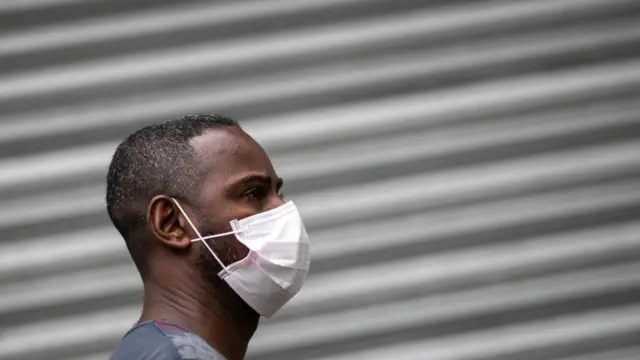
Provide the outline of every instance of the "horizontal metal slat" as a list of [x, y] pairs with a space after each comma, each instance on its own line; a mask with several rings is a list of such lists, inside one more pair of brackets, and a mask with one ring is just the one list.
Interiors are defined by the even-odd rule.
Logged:
[[0, 3], [0, 12], [13, 11], [21, 10], [21, 11], [38, 9], [47, 6], [56, 6], [65, 5], [82, 2], [84, 2], [87, 0], [7, 0]]
[[599, 360], [603, 359], [612, 360], [631, 360], [635, 359], [640, 358], [640, 347], [636, 346], [631, 346], [627, 347], [622, 347], [617, 349], [600, 352], [595, 352], [588, 354], [576, 355], [578, 356], [563, 357], [557, 360]]

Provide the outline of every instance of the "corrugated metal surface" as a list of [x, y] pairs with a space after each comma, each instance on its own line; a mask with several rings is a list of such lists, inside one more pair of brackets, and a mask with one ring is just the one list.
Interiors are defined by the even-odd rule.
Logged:
[[250, 348], [250, 359], [538, 359], [640, 359], [640, 89], [640, 1], [611, 0], [485, 1], [332, 0], [314, 1], [283, 0], [230, 2], [147, 0], [80, 1], [76, 0], [0, 1], [0, 325], [0, 359], [104, 359], [126, 329], [138, 318], [141, 286], [121, 240], [108, 223], [102, 200], [106, 167], [117, 142], [137, 127], [187, 113], [216, 111], [235, 116], [270, 152], [280, 174], [287, 179], [287, 194], [299, 204], [315, 242], [313, 271], [303, 291], [277, 316], [263, 323]]

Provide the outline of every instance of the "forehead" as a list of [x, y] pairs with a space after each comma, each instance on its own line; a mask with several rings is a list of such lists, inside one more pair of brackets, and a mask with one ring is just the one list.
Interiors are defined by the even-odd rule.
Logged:
[[258, 143], [240, 128], [226, 127], [210, 130], [192, 139], [191, 144], [200, 158], [207, 173], [206, 186], [226, 186], [251, 175], [261, 175], [275, 178], [275, 172], [268, 156]]

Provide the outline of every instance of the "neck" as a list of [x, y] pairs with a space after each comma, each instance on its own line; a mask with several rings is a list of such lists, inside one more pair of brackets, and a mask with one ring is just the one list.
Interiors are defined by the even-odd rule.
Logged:
[[[144, 288], [144, 304], [143, 311], [140, 321], [159, 320], [166, 320], [184, 328], [198, 335], [228, 360], [240, 360], [244, 358], [249, 342], [257, 327], [260, 316], [247, 305], [221, 281], [214, 287], [201, 281], [194, 282], [194, 277], [187, 276], [179, 281], [172, 281], [173, 285], [161, 285], [162, 282], [151, 280], [145, 281]], [[166, 282], [167, 278], [163, 276]]]

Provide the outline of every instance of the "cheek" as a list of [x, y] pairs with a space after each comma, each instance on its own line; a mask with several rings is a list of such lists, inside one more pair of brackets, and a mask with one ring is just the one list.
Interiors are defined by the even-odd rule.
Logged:
[[232, 236], [225, 237], [220, 239], [213, 244], [210, 243], [214, 252], [219, 256], [221, 261], [227, 266], [244, 258], [248, 255], [249, 249], [241, 243]]
[[[230, 223], [232, 220], [241, 219], [255, 214], [256, 210], [246, 204], [235, 202], [225, 198], [217, 197], [211, 199], [210, 204], [216, 204], [208, 207], [205, 211], [205, 217], [202, 224], [206, 224], [206, 230], [207, 235], [217, 234], [232, 231]], [[226, 265], [233, 263], [242, 259], [248, 255], [249, 249], [237, 240], [233, 234], [210, 241], [209, 244], [216, 253], [222, 262]]]
[[[235, 235], [230, 235], [221, 238], [216, 241], [214, 250], [221, 256], [221, 260], [226, 264], [229, 264], [241, 260], [247, 256], [250, 250], [236, 238]], [[218, 233], [227, 232], [232, 230], [231, 228], [230, 221], [234, 219], [240, 219], [254, 214], [255, 212], [251, 211], [247, 211], [246, 214], [237, 210], [232, 213], [230, 212], [226, 215], [230, 215], [224, 221], [224, 227], [222, 224], [218, 224]]]

